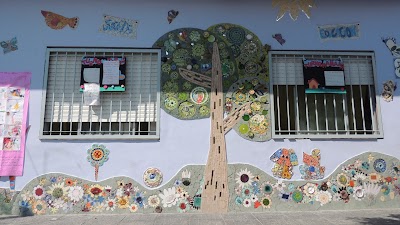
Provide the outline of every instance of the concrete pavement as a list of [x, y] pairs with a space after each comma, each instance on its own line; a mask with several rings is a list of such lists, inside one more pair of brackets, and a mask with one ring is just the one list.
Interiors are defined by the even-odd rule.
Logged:
[[255, 213], [240, 213], [218, 214], [123, 214], [75, 215], [53, 215], [25, 217], [11, 216], [0, 216], [0, 225], [10, 225], [83, 225], [250, 225], [283, 224], [281, 225], [292, 224], [302, 225], [304, 224], [311, 225], [354, 224], [372, 224], [376, 225], [389, 224], [400, 225], [400, 209], [380, 209], [376, 210], [318, 211], [312, 212], [277, 212]]

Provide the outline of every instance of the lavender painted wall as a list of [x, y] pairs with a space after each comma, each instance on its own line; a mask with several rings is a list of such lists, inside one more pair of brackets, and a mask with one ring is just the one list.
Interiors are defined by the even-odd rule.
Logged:
[[[244, 26], [256, 34], [264, 44], [269, 44], [275, 50], [373, 50], [376, 55], [377, 81], [377, 95], [382, 91], [382, 82], [391, 79], [395, 79], [392, 56], [380, 38], [390, 36], [400, 38], [400, 32], [397, 21], [400, 2], [393, 0], [387, 0], [384, 5], [378, 1], [316, 1], [318, 8], [313, 8], [310, 20], [301, 13], [297, 21], [292, 21], [288, 15], [276, 22], [277, 8], [272, 8], [270, 0], [249, 0], [245, 1], [231, 0], [204, 0], [200, 1], [186, 0], [164, 0], [142, 1], [137, 0], [91, 1], [70, 0], [66, 1], [42, 0], [33, 1], [23, 0], [1, 0], [0, 17], [2, 24], [0, 40], [6, 40], [17, 36], [19, 50], [6, 55], [0, 54], [0, 71], [32, 71], [32, 77], [29, 117], [30, 130], [27, 136], [24, 176], [16, 179], [16, 189], [20, 190], [32, 179], [40, 175], [51, 172], [61, 172], [94, 181], [94, 170], [86, 160], [86, 150], [94, 143], [104, 143], [110, 151], [110, 160], [100, 169], [99, 180], [122, 175], [128, 176], [143, 184], [142, 173], [149, 167], [158, 167], [164, 174], [165, 183], [172, 178], [179, 169], [188, 164], [206, 164], [209, 145], [210, 121], [206, 119], [191, 121], [181, 121], [161, 111], [161, 141], [137, 142], [131, 141], [42, 141], [38, 139], [39, 134], [45, 57], [46, 46], [147, 47], [151, 47], [158, 38], [168, 31], [184, 27], [191, 27], [205, 29], [214, 24], [227, 22]], [[277, 149], [281, 147], [293, 148], [300, 157], [303, 151], [309, 153], [314, 148], [320, 148], [322, 157], [321, 165], [327, 166], [325, 176], [329, 175], [339, 164], [354, 156], [367, 151], [376, 151], [400, 158], [400, 143], [399, 132], [400, 122], [397, 118], [400, 109], [399, 100], [396, 95], [393, 102], [388, 103], [379, 98], [381, 107], [384, 135], [384, 139], [374, 140], [274, 140], [259, 143], [247, 141], [231, 130], [226, 137], [229, 163], [248, 163], [260, 168], [270, 174], [273, 164], [268, 157]], [[104, 14], [139, 20], [137, 39], [117, 37], [98, 32]], [[317, 30], [319, 24], [361, 23], [361, 38], [354, 40], [320, 42]], [[52, 11], [68, 17], [78, 16], [80, 20], [77, 29], [73, 30], [67, 27], [61, 30], [53, 30], [46, 26], [40, 10]], [[180, 10], [180, 15], [169, 25], [165, 16], [170, 9]], [[270, 36], [275, 33], [282, 33], [287, 42], [282, 46]], [[300, 180], [300, 174], [296, 166], [293, 179]], [[1, 180], [0, 187], [8, 187], [8, 182]]]

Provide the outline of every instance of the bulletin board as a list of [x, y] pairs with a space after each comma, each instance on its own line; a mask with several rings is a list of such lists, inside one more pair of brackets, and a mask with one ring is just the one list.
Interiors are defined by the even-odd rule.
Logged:
[[105, 57], [83, 57], [82, 61], [81, 74], [80, 87], [80, 91], [83, 91], [85, 83], [92, 83], [99, 84], [100, 88], [100, 92], [121, 92], [125, 91], [126, 69], [126, 57], [113, 57], [109, 58]]
[[346, 94], [345, 84], [344, 63], [339, 57], [338, 59], [313, 59], [311, 60], [303, 59], [303, 72], [305, 89], [305, 93], [309, 94], [326, 93]]

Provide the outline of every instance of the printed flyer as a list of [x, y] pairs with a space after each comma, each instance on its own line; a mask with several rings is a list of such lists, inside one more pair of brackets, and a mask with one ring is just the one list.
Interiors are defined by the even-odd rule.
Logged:
[[31, 73], [27, 72], [0, 72], [0, 176], [22, 176], [23, 172], [24, 155], [27, 123], [27, 117], [29, 97], [29, 89], [30, 85]]

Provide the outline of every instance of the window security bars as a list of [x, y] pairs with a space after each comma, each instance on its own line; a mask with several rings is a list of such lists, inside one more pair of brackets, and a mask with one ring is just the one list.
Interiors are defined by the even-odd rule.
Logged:
[[[102, 49], [92, 48], [88, 49], [80, 48], [47, 48], [44, 87], [44, 94], [42, 106], [41, 139], [159, 139], [160, 96], [159, 92], [160, 86], [160, 50], [156, 49]], [[126, 57], [126, 90], [122, 92], [100, 92], [101, 104], [97, 106], [84, 106], [83, 92], [80, 92], [81, 62], [83, 56], [90, 57]]]
[[[273, 138], [382, 138], [383, 136], [380, 114], [379, 103], [376, 98], [375, 83], [375, 61], [373, 52], [335, 52], [281, 51], [270, 51], [270, 60], [272, 129]], [[344, 63], [345, 84], [346, 94], [305, 94], [305, 88], [303, 76], [303, 58], [310, 59], [337, 59], [340, 57]]]

